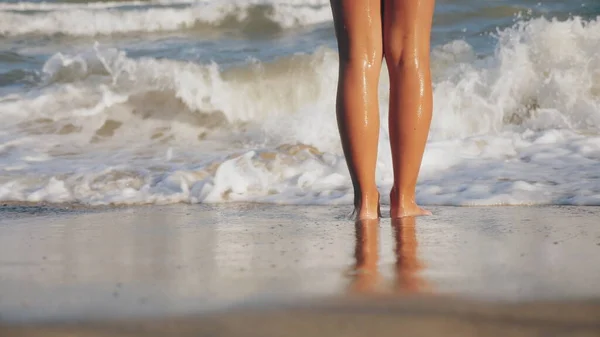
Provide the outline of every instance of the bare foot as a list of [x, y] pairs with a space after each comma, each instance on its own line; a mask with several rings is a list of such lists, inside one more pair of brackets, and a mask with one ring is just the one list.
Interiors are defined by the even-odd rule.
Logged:
[[372, 194], [363, 196], [359, 198], [358, 203], [355, 207], [353, 214], [353, 217], [357, 220], [366, 220], [379, 219], [381, 216], [380, 205], [379, 200], [380, 198], [378, 193]]
[[391, 218], [395, 219], [412, 216], [422, 216], [433, 215], [430, 211], [424, 209], [418, 206], [414, 200], [415, 199], [401, 200], [399, 201], [393, 189], [390, 195], [390, 207], [391, 205], [390, 212]]

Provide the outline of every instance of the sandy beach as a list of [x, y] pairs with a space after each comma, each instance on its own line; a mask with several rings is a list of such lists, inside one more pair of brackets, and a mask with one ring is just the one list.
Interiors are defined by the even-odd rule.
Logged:
[[142, 335], [261, 336], [304, 335], [349, 336], [366, 334], [391, 335], [401, 329], [414, 332], [409, 335], [479, 336], [484, 335], [520, 336], [552, 333], [568, 336], [598, 336], [600, 330], [600, 268], [595, 258], [600, 252], [599, 208], [587, 207], [433, 207], [434, 216], [396, 223], [384, 218], [378, 223], [357, 224], [347, 219], [347, 206], [287, 206], [256, 204], [187, 205], [88, 208], [69, 205], [28, 205], [6, 204], [0, 208], [0, 316], [2, 336], [132, 336]]

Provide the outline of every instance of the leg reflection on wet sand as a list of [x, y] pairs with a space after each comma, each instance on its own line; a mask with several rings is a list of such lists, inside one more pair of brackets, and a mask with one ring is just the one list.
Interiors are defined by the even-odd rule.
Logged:
[[375, 292], [380, 279], [380, 275], [378, 269], [378, 263], [379, 257], [378, 252], [379, 246], [378, 242], [379, 228], [379, 219], [364, 219], [355, 222], [356, 238], [355, 256], [356, 262], [354, 272], [354, 277], [350, 287], [351, 292], [364, 293]]
[[430, 290], [425, 280], [421, 277], [420, 273], [424, 268], [424, 264], [418, 257], [418, 243], [416, 233], [416, 217], [404, 217], [392, 220], [393, 231], [395, 238], [395, 254], [396, 258], [395, 271], [396, 280], [394, 284], [395, 292], [400, 293], [422, 293]]
[[394, 250], [395, 254], [394, 275], [391, 287], [383, 287], [382, 277], [378, 267], [379, 259], [379, 219], [360, 220], [355, 223], [356, 236], [355, 257], [356, 262], [354, 267], [352, 281], [349, 288], [349, 293], [362, 294], [412, 294], [432, 291], [426, 282], [419, 273], [424, 269], [424, 265], [418, 256], [418, 243], [416, 235], [416, 217], [405, 217], [392, 220], [392, 231], [395, 241]]

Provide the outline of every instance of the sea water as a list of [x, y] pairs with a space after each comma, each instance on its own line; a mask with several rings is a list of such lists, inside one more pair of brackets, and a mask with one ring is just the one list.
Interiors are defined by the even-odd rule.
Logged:
[[[293, 204], [351, 204], [352, 188], [340, 144], [335, 115], [338, 58], [330, 5], [326, 0], [240, 0], [73, 1], [0, 1], [0, 201], [73, 202], [88, 204], [199, 203], [241, 201]], [[434, 88], [433, 120], [417, 189], [417, 201], [426, 205], [510, 205], [529, 204], [600, 205], [600, 2], [595, 0], [567, 1], [507, 0], [503, 1], [437, 0], [432, 37], [432, 65]], [[379, 87], [381, 125], [377, 180], [385, 204], [393, 179], [387, 122], [389, 80], [384, 66]]]

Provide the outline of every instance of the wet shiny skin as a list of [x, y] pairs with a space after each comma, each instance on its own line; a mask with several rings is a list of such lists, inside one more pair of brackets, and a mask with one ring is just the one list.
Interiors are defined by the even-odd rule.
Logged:
[[336, 111], [341, 140], [354, 188], [354, 204], [357, 219], [372, 219], [380, 217], [379, 196], [375, 180], [379, 130], [378, 85], [382, 62], [385, 57], [390, 79], [389, 127], [394, 170], [394, 185], [391, 191], [391, 218], [431, 214], [415, 205], [415, 189], [431, 121], [432, 107], [432, 91], [429, 58], [431, 26], [435, 1], [431, 0], [412, 1], [408, 0], [331, 0], [340, 59]]

